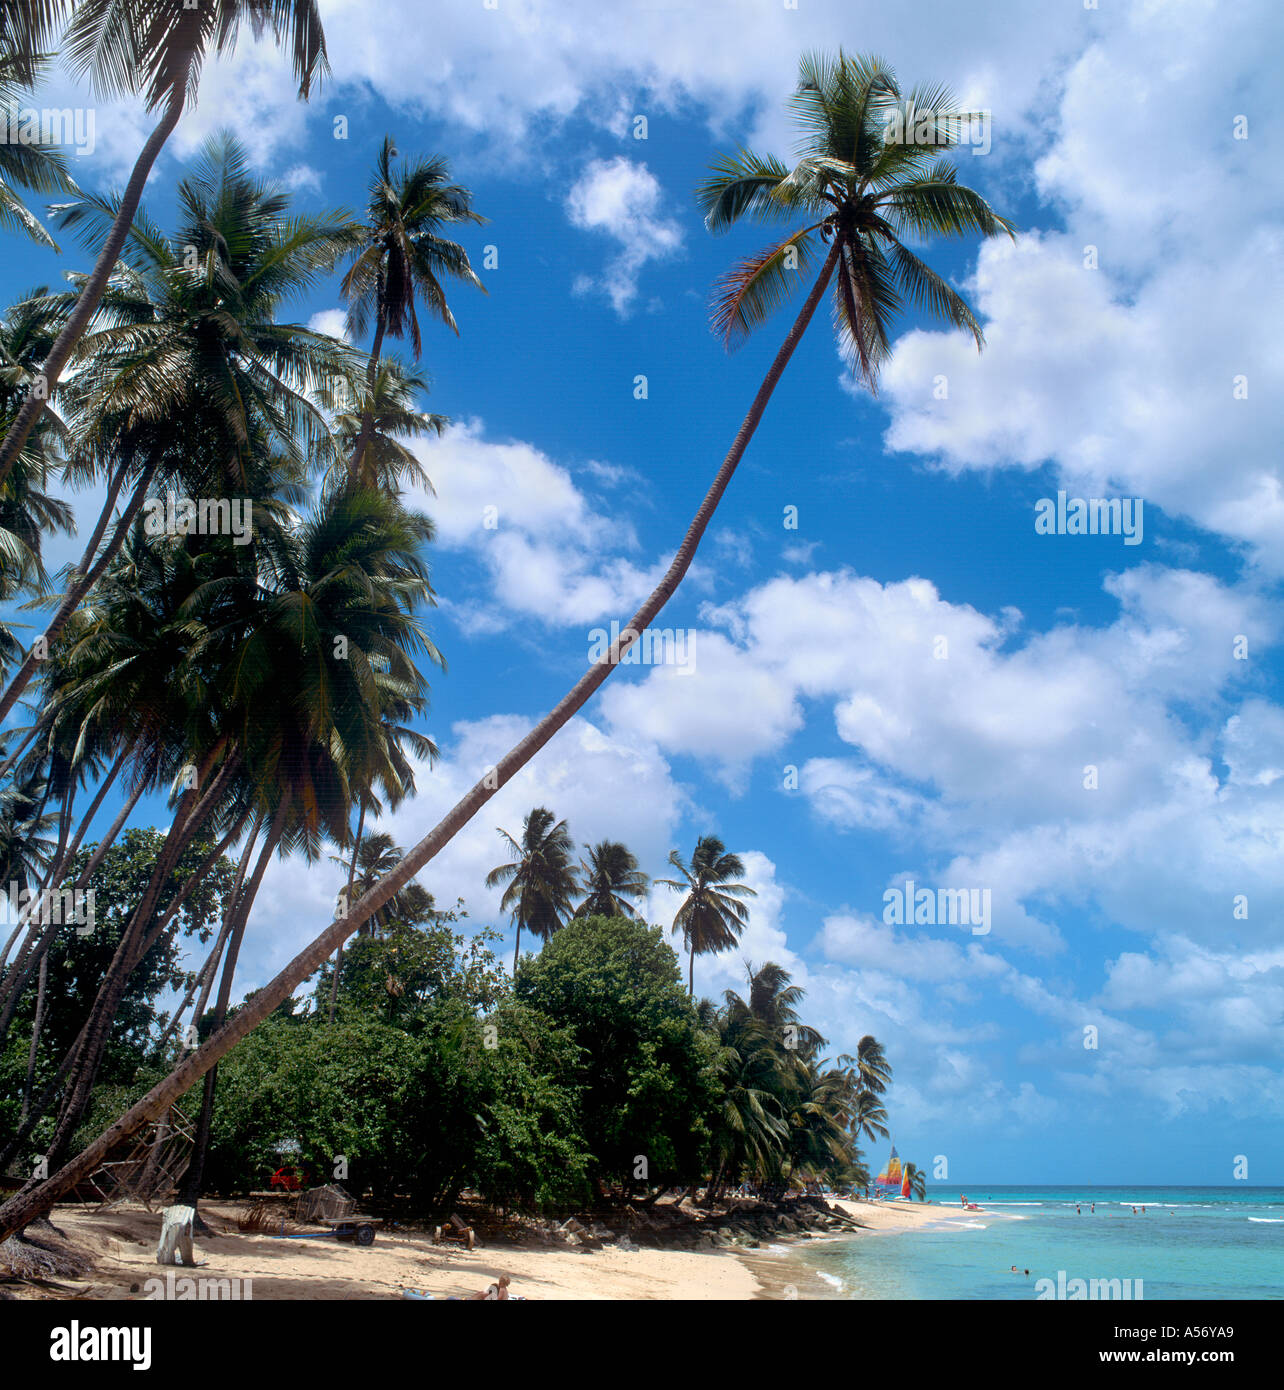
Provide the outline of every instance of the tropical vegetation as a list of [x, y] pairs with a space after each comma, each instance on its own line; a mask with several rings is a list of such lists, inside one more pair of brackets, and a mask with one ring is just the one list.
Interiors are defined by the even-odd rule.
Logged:
[[[455, 233], [482, 220], [442, 155], [402, 157], [391, 137], [377, 149], [365, 212], [300, 213], [229, 135], [210, 139], [176, 184], [171, 228], [143, 204], [144, 183], [197, 91], [204, 61], [231, 48], [246, 23], [288, 46], [303, 97], [327, 70], [316, 0], [213, 0], [200, 4], [51, 0], [0, 14], [0, 90], [28, 90], [55, 51], [105, 95], [139, 95], [157, 121], [119, 193], [77, 189], [56, 150], [0, 154], [0, 231], [37, 236], [31, 197], [57, 192], [53, 227], [92, 250], [92, 269], [68, 271], [65, 292], [37, 285], [0, 315], [0, 720], [0, 846], [5, 882], [23, 893], [0, 949], [0, 1160], [33, 1177], [0, 1210], [0, 1241], [91, 1175], [122, 1142], [183, 1103], [197, 1130], [182, 1194], [188, 1201], [262, 1163], [281, 1142], [357, 1157], [371, 1189], [411, 1185], [430, 1203], [472, 1186], [500, 1204], [559, 1205], [587, 1191], [643, 1191], [674, 1183], [861, 1181], [861, 1144], [886, 1136], [889, 1067], [875, 1038], [838, 1057], [798, 1013], [803, 994], [777, 963], [748, 967], [744, 992], [697, 1000], [694, 963], [737, 947], [753, 919], [747, 863], [710, 832], [653, 883], [624, 844], [606, 839], [582, 849], [549, 807], [533, 807], [486, 879], [515, 930], [512, 972], [496, 967], [489, 935], [456, 933], [464, 907], [441, 910], [416, 876], [587, 702], [676, 591], [795, 351], [826, 294], [852, 371], [873, 390], [899, 315], [914, 310], [983, 339], [968, 304], [910, 247], [933, 237], [1010, 236], [1012, 227], [956, 176], [945, 92], [902, 88], [877, 58], [807, 55], [792, 103], [803, 145], [793, 165], [747, 150], [718, 158], [698, 197], [712, 233], [746, 220], [798, 225], [730, 270], [714, 294], [712, 326], [733, 346], [798, 289], [804, 299], [668, 569], [611, 650], [413, 846], [404, 853], [379, 820], [411, 799], [437, 751], [419, 727], [445, 659], [430, 637], [432, 518], [411, 503], [432, 486], [410, 443], [450, 423], [425, 407], [428, 374], [385, 351], [401, 341], [419, 362], [428, 326], [460, 332], [447, 292], [481, 283]], [[264, 987], [235, 1002], [236, 968], [272, 858], [292, 854], [336, 868], [336, 917]], [[51, 576], [44, 547], [75, 521], [61, 486], [101, 489], [80, 560]], [[290, 318], [301, 296], [336, 277], [354, 345]], [[111, 901], [85, 939], [71, 940], [50, 898]], [[37, 636], [13, 617], [17, 605], [52, 610]], [[671, 920], [651, 926], [656, 887], [676, 893]], [[281, 1076], [318, 1103], [307, 1113], [283, 1099]]]

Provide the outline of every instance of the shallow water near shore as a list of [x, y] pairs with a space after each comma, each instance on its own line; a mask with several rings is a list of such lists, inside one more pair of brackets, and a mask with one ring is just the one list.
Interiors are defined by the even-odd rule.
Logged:
[[[1143, 1300], [1284, 1299], [1284, 1189], [1233, 1187], [1023, 1188], [1019, 1187], [967, 1188], [969, 1199], [985, 1209], [964, 1220], [902, 1232], [812, 1242], [769, 1252], [750, 1262], [767, 1298], [1033, 1300], [1039, 1296], [1038, 1280], [1053, 1280], [1052, 1298], [1060, 1271], [1066, 1279], [1131, 1280]], [[1010, 1273], [1011, 1264], [1030, 1275]]]

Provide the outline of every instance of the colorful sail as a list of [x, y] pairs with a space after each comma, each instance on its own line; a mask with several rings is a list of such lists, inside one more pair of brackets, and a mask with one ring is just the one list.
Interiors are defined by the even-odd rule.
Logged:
[[900, 1194], [902, 1198], [911, 1198], [911, 1182], [907, 1167], [904, 1171]]
[[875, 1180], [876, 1186], [882, 1188], [900, 1188], [903, 1178], [902, 1166], [895, 1145], [893, 1145], [887, 1166], [880, 1172]]

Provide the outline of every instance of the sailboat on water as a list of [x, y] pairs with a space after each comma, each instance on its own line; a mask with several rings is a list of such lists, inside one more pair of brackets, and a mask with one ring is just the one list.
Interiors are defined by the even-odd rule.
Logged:
[[874, 1185], [878, 1196], [884, 1199], [897, 1199], [910, 1200], [910, 1180], [908, 1172], [903, 1165], [893, 1142], [888, 1163], [875, 1179]]

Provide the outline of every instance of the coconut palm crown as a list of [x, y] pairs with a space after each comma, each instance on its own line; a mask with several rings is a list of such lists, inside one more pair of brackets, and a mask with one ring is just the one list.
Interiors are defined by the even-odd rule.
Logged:
[[800, 61], [798, 85], [791, 103], [803, 134], [794, 166], [747, 150], [721, 156], [696, 194], [711, 232], [723, 232], [747, 215], [765, 222], [807, 218], [805, 225], [736, 264], [716, 286], [712, 312], [714, 326], [731, 346], [749, 336], [802, 281], [823, 245], [829, 248], [822, 274], [834, 273], [833, 304], [835, 325], [845, 357], [869, 389], [876, 389], [878, 370], [890, 353], [892, 322], [909, 307], [970, 333], [981, 348], [983, 331], [966, 301], [904, 243], [907, 238], [1014, 235], [1014, 227], [973, 190], [960, 182], [949, 154], [973, 114], [960, 112], [946, 87], [917, 87], [903, 94], [891, 69], [878, 58], [840, 52], [835, 56], [808, 53]]
[[673, 933], [681, 932], [690, 957], [689, 974], [689, 993], [693, 995], [694, 956], [727, 950], [737, 942], [750, 914], [740, 898], [756, 896], [755, 890], [742, 883], [732, 881], [745, 873], [743, 863], [737, 855], [727, 852], [722, 840], [710, 835], [699, 838], [689, 868], [676, 850], [670, 852], [669, 861], [683, 875], [682, 879], [657, 879], [657, 883], [687, 892], [673, 922]]

